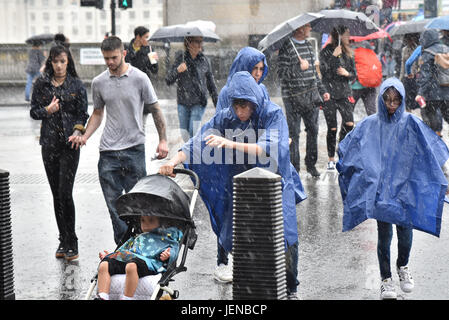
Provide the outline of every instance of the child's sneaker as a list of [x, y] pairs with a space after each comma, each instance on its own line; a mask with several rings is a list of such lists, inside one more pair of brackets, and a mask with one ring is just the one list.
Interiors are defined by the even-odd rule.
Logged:
[[335, 170], [335, 162], [333, 161], [329, 161], [327, 166], [327, 170]]
[[215, 268], [214, 276], [215, 280], [216, 280], [223, 283], [227, 283], [232, 282], [233, 278], [232, 273], [232, 271], [229, 266], [224, 264], [221, 264]]
[[392, 278], [388, 278], [383, 280], [382, 279], [380, 291], [381, 289], [380, 297], [382, 300], [393, 299], [397, 299], [397, 295], [395, 291], [394, 284]]
[[400, 284], [401, 290], [406, 293], [411, 293], [414, 287], [414, 281], [412, 277], [409, 268], [406, 266], [402, 266], [404, 267], [397, 268], [398, 276], [399, 274]]

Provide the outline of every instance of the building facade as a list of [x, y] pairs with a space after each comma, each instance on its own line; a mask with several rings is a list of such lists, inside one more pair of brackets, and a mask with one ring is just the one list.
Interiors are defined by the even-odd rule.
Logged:
[[[80, 0], [0, 0], [0, 43], [23, 43], [29, 36], [45, 33], [63, 33], [73, 42], [101, 42], [106, 32], [111, 32], [111, 17], [110, 0], [104, 0], [104, 8], [100, 10], [93, 7], [80, 7]], [[164, 16], [163, 11], [164, 0], [133, 0], [133, 8], [123, 10], [116, 7], [116, 35], [128, 42], [133, 36], [133, 31], [136, 26], [142, 25], [148, 27], [151, 33], [163, 25]]]

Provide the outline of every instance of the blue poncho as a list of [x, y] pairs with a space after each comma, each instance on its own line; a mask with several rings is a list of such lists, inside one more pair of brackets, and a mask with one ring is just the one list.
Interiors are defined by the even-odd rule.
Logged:
[[269, 96], [265, 86], [262, 83], [268, 73], [268, 67], [265, 55], [257, 49], [250, 47], [243, 47], [238, 53], [231, 66], [227, 80], [225, 86], [221, 89], [216, 107], [216, 113], [220, 112], [224, 108], [230, 107], [231, 103], [228, 90], [231, 80], [233, 76], [236, 72], [245, 71], [251, 73], [255, 65], [261, 61], [263, 61], [264, 65], [264, 70], [262, 75], [258, 83], [261, 87], [265, 96], [266, 95], [267, 99]]
[[[440, 232], [443, 203], [448, 183], [441, 168], [449, 157], [448, 149], [442, 140], [423, 122], [415, 116], [405, 111], [405, 91], [401, 82], [394, 77], [383, 82], [378, 99], [378, 112], [364, 119], [339, 144], [337, 169], [340, 173], [339, 182], [344, 206], [343, 231], [348, 231], [367, 219], [372, 218], [385, 222], [413, 228], [438, 236]], [[389, 115], [382, 96], [389, 87], [397, 88], [402, 97], [402, 103], [393, 115]]]
[[[222, 246], [229, 252], [232, 248], [233, 184], [233, 176], [255, 167], [262, 167], [282, 176], [283, 195], [284, 236], [285, 234], [286, 245], [292, 245], [298, 240], [296, 210], [296, 204], [307, 198], [298, 174], [290, 162], [288, 139], [288, 129], [285, 117], [280, 107], [266, 98], [262, 90], [249, 73], [245, 71], [236, 73], [231, 80], [229, 87], [229, 95], [232, 99], [239, 98], [251, 101], [256, 108], [247, 122], [240, 121], [236, 115], [231, 105], [214, 115], [214, 117], [199, 130], [195, 137], [191, 138], [181, 149], [187, 156], [185, 167], [193, 170], [198, 174], [201, 182], [200, 189], [200, 194], [210, 214], [212, 227]], [[257, 143], [269, 157], [265, 158], [254, 157], [228, 149], [219, 149], [206, 146], [204, 139], [210, 134], [220, 135], [239, 142], [243, 136], [247, 136], [247, 143]]]

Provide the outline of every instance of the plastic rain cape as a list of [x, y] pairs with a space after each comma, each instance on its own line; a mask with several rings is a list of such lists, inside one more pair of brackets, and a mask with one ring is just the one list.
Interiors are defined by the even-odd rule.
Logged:
[[[339, 144], [337, 169], [339, 173], [339, 184], [344, 206], [343, 231], [348, 231], [369, 218], [420, 230], [438, 237], [440, 233], [443, 203], [448, 183], [441, 168], [449, 156], [448, 148], [442, 140], [423, 122], [415, 116], [405, 111], [405, 91], [401, 82], [395, 78], [389, 78], [382, 83], [378, 100], [378, 112], [362, 120]], [[393, 115], [388, 114], [382, 95], [390, 87], [396, 88], [402, 96], [402, 103]]]
[[[196, 172], [200, 179], [200, 194], [210, 214], [210, 218], [213, 230], [225, 250], [231, 251], [232, 247], [233, 188], [233, 176], [255, 167], [261, 167], [278, 174], [282, 177], [283, 195], [284, 233], [286, 245], [292, 245], [298, 240], [296, 210], [296, 204], [307, 198], [299, 176], [290, 162], [288, 139], [288, 129], [285, 117], [280, 107], [268, 100], [260, 87], [248, 72], [244, 71], [235, 73], [229, 87], [229, 94], [231, 98], [241, 98], [251, 101], [255, 107], [250, 119], [244, 123], [237, 117], [231, 105], [214, 115], [212, 119], [203, 126], [194, 137], [189, 140], [181, 149], [188, 156], [184, 166]], [[212, 148], [206, 145], [204, 139], [210, 134], [220, 135], [234, 141], [256, 143], [262, 148], [268, 156], [260, 157], [251, 156], [229, 149]]]

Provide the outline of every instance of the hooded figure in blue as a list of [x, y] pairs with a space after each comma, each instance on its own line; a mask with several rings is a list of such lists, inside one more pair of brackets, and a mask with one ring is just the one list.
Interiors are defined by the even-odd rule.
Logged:
[[229, 85], [233, 76], [236, 72], [245, 71], [249, 72], [261, 87], [265, 96], [269, 97], [266, 87], [262, 83], [268, 73], [268, 67], [265, 55], [258, 50], [252, 47], [244, 47], [239, 51], [232, 64], [229, 73], [225, 86], [221, 89], [216, 106], [216, 113], [220, 112], [224, 108], [232, 106], [232, 102], [229, 96]]
[[[339, 145], [339, 161], [336, 168], [339, 172], [339, 184], [344, 206], [343, 231], [348, 231], [369, 218], [407, 228], [413, 228], [436, 236], [440, 235], [441, 220], [444, 198], [448, 183], [442, 169], [449, 156], [448, 148], [440, 138], [423, 122], [412, 114], [405, 112], [405, 91], [401, 82], [395, 78], [388, 78], [381, 86], [378, 98], [378, 112], [364, 119], [353, 129]], [[400, 105], [392, 115], [382, 96], [391, 87], [395, 88], [402, 98]]]
[[[229, 253], [232, 248], [233, 188], [233, 176], [255, 167], [261, 167], [278, 174], [282, 177], [284, 229], [285, 243], [286, 248], [295, 247], [297, 252], [297, 243], [298, 239], [296, 209], [296, 204], [307, 198], [298, 174], [290, 162], [288, 139], [288, 129], [285, 117], [280, 107], [269, 100], [264, 94], [262, 89], [248, 72], [242, 71], [234, 74], [228, 88], [231, 103], [213, 116], [213, 118], [200, 129], [197, 134], [186, 143], [178, 154], [159, 169], [159, 173], [166, 175], [172, 175], [174, 166], [183, 162], [185, 167], [194, 171], [198, 174], [200, 181], [200, 194], [209, 212], [213, 230], [217, 237], [220, 245]], [[292, 262], [293, 273], [290, 278], [287, 269], [287, 291], [296, 292], [297, 258], [296, 253], [296, 263]], [[249, 117], [243, 121], [238, 110], [239, 106], [235, 101], [242, 101], [250, 102], [251, 110]]]

